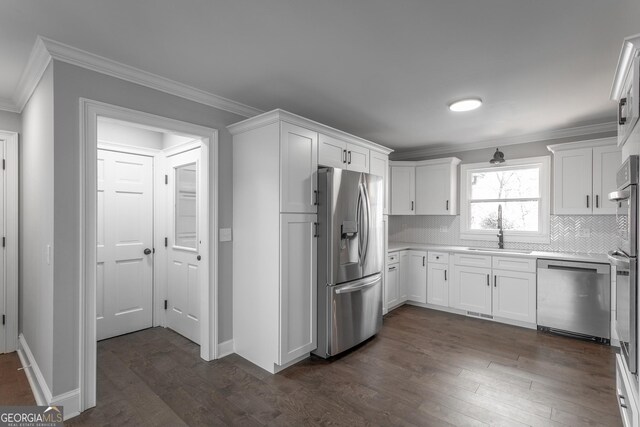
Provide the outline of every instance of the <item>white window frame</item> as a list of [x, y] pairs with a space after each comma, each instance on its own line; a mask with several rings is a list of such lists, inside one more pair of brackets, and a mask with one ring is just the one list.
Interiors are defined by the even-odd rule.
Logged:
[[487, 171], [494, 171], [498, 169], [515, 169], [527, 167], [538, 167], [540, 171], [539, 192], [540, 196], [539, 211], [539, 232], [504, 230], [504, 242], [546, 243], [550, 243], [550, 156], [535, 157], [509, 160], [497, 166], [486, 163], [462, 164], [460, 170], [460, 195], [461, 201], [460, 222], [460, 240], [497, 240], [496, 230], [473, 230], [469, 228], [471, 192], [470, 177], [472, 173]]

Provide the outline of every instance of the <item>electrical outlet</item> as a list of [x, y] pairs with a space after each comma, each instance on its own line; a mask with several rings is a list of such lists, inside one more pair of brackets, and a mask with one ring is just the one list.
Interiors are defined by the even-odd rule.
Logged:
[[232, 241], [232, 232], [231, 228], [221, 228], [219, 231], [219, 241], [221, 242], [225, 242]]
[[585, 238], [589, 238], [590, 236], [590, 229], [588, 228], [582, 228], [578, 230], [578, 237]]

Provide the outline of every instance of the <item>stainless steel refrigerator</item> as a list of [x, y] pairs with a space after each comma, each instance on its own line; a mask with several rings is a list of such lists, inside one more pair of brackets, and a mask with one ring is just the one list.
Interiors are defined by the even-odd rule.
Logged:
[[377, 333], [382, 325], [382, 299], [383, 241], [383, 197], [382, 178], [374, 175], [332, 168], [321, 168], [318, 172], [318, 245], [318, 347], [313, 353], [324, 358], [334, 356], [364, 341]]

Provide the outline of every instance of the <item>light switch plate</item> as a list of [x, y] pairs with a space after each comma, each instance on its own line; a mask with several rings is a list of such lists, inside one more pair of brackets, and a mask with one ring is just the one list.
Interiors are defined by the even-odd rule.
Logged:
[[230, 228], [221, 228], [219, 231], [219, 241], [221, 242], [225, 242], [232, 241], [232, 229]]

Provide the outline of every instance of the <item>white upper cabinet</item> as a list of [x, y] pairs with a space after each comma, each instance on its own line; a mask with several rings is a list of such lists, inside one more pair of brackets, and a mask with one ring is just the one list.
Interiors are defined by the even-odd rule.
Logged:
[[373, 151], [371, 151], [370, 156], [370, 173], [374, 175], [381, 176], [383, 179], [383, 187], [384, 195], [383, 212], [385, 215], [389, 213], [388, 211], [389, 199], [389, 164], [388, 155], [387, 155]]
[[316, 213], [317, 171], [318, 164], [317, 155], [318, 133], [287, 122], [281, 122], [281, 131], [280, 153], [281, 157], [281, 213]]
[[457, 166], [461, 160], [454, 158], [449, 158], [440, 160], [424, 162], [419, 162], [416, 168], [416, 182], [415, 186], [416, 198], [416, 215], [457, 215]]
[[457, 207], [458, 191], [458, 166], [461, 159], [453, 158], [447, 158], [415, 162], [390, 162], [391, 166], [391, 210], [390, 214], [395, 215], [458, 215]]
[[370, 173], [370, 150], [359, 145], [353, 144], [325, 134], [320, 134], [319, 139], [319, 165], [333, 167], [360, 172]]
[[[637, 122], [640, 115], [640, 56], [632, 60], [625, 80], [623, 84], [621, 93], [617, 100], [618, 102], [618, 146], [625, 144], [632, 132]], [[637, 49], [640, 49], [640, 40], [638, 40], [638, 45]]]
[[390, 194], [391, 204], [391, 215], [415, 215], [415, 166], [391, 166], [391, 190]]
[[554, 155], [554, 210], [556, 214], [592, 214], [591, 200], [592, 186], [592, 149], [587, 149], [578, 149], [559, 152]]
[[585, 215], [598, 214], [615, 214], [615, 204], [608, 201], [608, 194], [616, 189], [615, 179], [617, 170], [621, 163], [621, 150], [615, 146], [615, 138], [605, 139], [575, 143], [553, 145], [548, 147], [554, 154], [554, 175], [553, 179], [554, 199], [554, 213], [558, 215], [567, 214]]
[[620, 149], [614, 146], [608, 146], [604, 147], [597, 147], [593, 149], [593, 195], [594, 199], [593, 214], [616, 214], [616, 203], [608, 200], [608, 194], [616, 190], [616, 173], [622, 162]]

